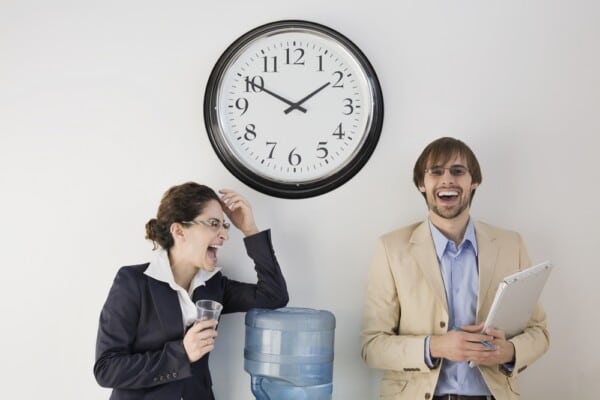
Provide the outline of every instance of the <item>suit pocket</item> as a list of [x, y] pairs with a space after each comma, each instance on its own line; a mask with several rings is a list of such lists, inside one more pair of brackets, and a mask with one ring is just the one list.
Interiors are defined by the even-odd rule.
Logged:
[[381, 400], [391, 400], [395, 398], [404, 391], [407, 385], [408, 381], [406, 380], [399, 380], [383, 379], [381, 383], [380, 396]]
[[510, 389], [515, 395], [520, 396], [520, 389], [519, 385], [518, 380], [517, 378], [513, 376], [514, 377], [506, 377], [508, 384], [508, 385]]

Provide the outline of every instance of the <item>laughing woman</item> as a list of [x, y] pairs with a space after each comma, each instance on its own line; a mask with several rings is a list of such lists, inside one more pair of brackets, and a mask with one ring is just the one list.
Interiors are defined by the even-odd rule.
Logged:
[[[199, 299], [213, 299], [223, 304], [223, 313], [243, 312], [253, 308], [277, 308], [286, 306], [288, 299], [286, 284], [272, 248], [270, 230], [258, 231], [250, 204], [239, 194], [231, 190], [220, 190], [221, 198], [209, 187], [190, 182], [169, 189], [163, 196], [157, 215], [146, 224], [147, 239], [151, 239], [158, 250], [153, 262], [132, 266], [122, 267], [117, 274], [100, 315], [96, 347], [95, 378], [101, 386], [113, 389], [110, 399], [158, 399], [163, 400], [214, 399], [208, 364], [208, 356], [217, 338], [216, 321], [196, 321], [195, 301]], [[245, 235], [244, 242], [248, 255], [254, 262], [258, 283], [244, 283], [229, 279], [221, 273], [221, 268], [217, 266], [218, 252], [228, 237], [229, 222], [225, 222], [224, 215]]]

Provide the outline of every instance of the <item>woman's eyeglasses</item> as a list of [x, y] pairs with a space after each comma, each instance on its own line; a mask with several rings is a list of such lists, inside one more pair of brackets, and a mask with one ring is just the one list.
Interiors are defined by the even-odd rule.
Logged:
[[230, 229], [231, 224], [228, 222], [222, 221], [216, 218], [211, 218], [204, 221], [203, 220], [181, 221], [182, 224], [192, 225], [203, 225], [210, 228], [215, 231], [220, 231], [221, 227], [227, 231]]

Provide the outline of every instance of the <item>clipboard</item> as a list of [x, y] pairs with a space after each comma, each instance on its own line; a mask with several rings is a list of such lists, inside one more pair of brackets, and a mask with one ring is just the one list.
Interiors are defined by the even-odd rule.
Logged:
[[483, 331], [490, 327], [504, 331], [508, 339], [524, 331], [536, 305], [547, 280], [553, 267], [553, 266], [548, 260], [506, 277], [500, 282], [493, 302], [487, 317], [485, 321]]

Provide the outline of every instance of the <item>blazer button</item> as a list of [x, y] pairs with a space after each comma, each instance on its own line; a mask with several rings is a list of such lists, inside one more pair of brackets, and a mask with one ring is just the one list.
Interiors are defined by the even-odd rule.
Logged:
[[440, 324], [439, 324], [441, 328], [445, 328], [446, 326], [446, 322], [444, 321], [440, 321]]
[[430, 393], [426, 393], [424, 397], [426, 398], [424, 399], [430, 399], [431, 398], [431, 394]]

